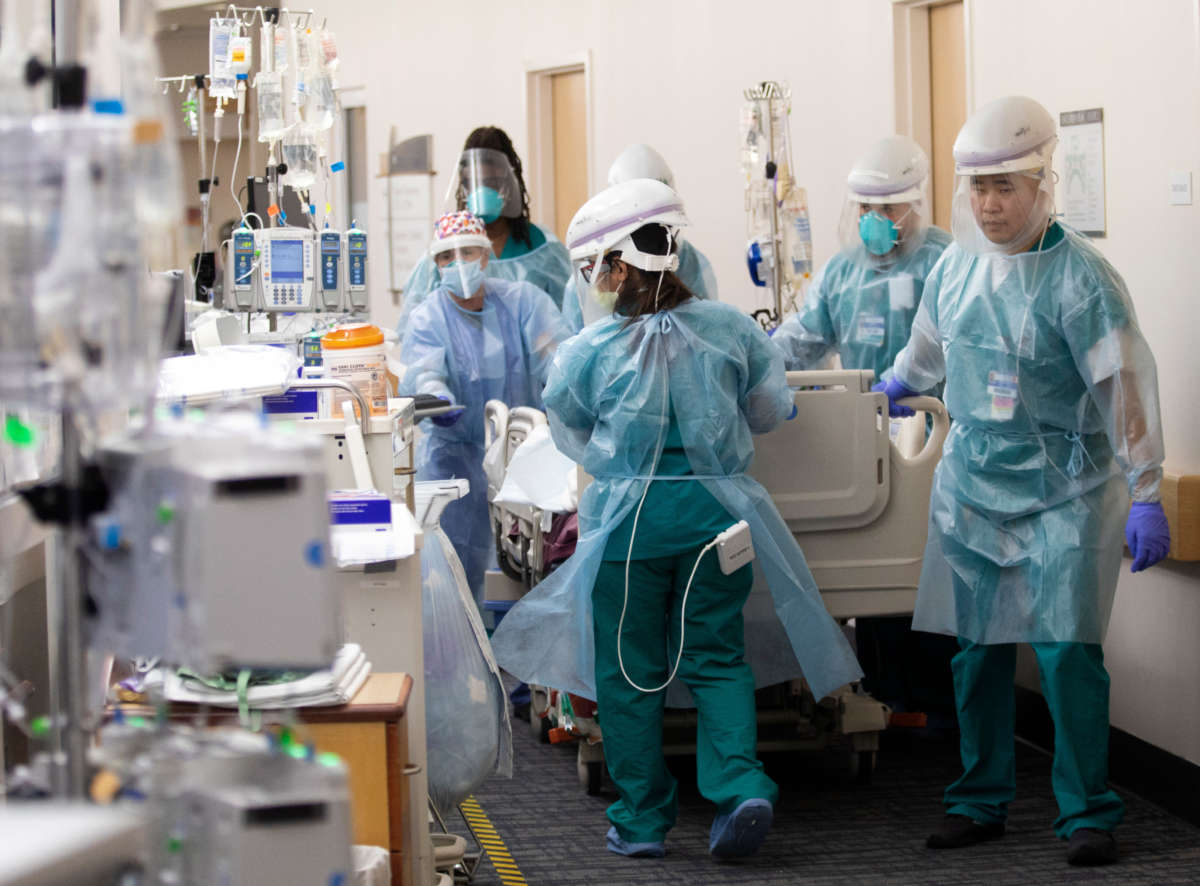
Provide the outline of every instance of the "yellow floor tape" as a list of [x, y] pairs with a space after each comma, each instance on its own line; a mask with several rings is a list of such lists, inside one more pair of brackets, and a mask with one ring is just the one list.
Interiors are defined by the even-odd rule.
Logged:
[[460, 809], [476, 838], [490, 859], [504, 886], [527, 886], [527, 881], [521, 873], [507, 847], [474, 796], [470, 796], [461, 804]]

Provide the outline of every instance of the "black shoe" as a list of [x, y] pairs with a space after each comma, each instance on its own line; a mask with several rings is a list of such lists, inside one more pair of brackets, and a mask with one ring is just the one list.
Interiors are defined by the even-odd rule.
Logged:
[[1070, 835], [1068, 842], [1067, 860], [1069, 864], [1079, 866], [1096, 866], [1117, 863], [1119, 855], [1116, 840], [1110, 831], [1092, 828], [1079, 828]]
[[967, 816], [956, 814], [947, 814], [936, 831], [927, 838], [925, 847], [933, 849], [942, 849], [961, 848], [985, 841], [1002, 837], [1005, 831], [1005, 823], [980, 823]]

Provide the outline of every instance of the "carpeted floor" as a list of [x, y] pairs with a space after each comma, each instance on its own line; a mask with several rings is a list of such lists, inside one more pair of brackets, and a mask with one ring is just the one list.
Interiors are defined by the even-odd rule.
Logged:
[[[924, 848], [924, 838], [942, 816], [941, 792], [959, 772], [955, 740], [888, 734], [871, 783], [859, 786], [849, 774], [845, 751], [764, 756], [768, 772], [781, 784], [781, 797], [770, 836], [759, 855], [735, 864], [716, 864], [706, 850], [713, 809], [695, 790], [694, 757], [671, 757], [671, 767], [680, 781], [678, 824], [668, 837], [666, 859], [626, 860], [604, 850], [605, 809], [615, 795], [608, 782], [603, 796], [588, 796], [577, 782], [574, 746], [539, 745], [525, 722], [513, 720], [515, 767], [513, 779], [490, 778], [475, 794], [529, 884], [790, 884], [805, 883], [984, 884], [993, 885], [1104, 881], [1134, 884], [1200, 883], [1200, 830], [1125, 791], [1126, 819], [1118, 833], [1122, 856], [1120, 864], [1103, 869], [1077, 869], [1065, 864], [1065, 844], [1055, 838], [1051, 825], [1057, 813], [1050, 785], [1051, 758], [1033, 747], [1017, 745], [1018, 791], [1004, 839], [961, 850], [935, 852]], [[482, 886], [502, 883], [496, 869], [485, 859], [474, 880]], [[452, 815], [450, 829], [466, 834], [461, 818]]]

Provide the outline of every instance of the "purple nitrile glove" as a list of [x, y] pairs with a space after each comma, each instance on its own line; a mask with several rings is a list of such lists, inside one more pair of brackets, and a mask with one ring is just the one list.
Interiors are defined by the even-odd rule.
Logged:
[[1135, 573], [1148, 568], [1166, 557], [1170, 547], [1170, 533], [1165, 513], [1160, 502], [1144, 503], [1132, 503], [1125, 529], [1125, 537], [1133, 558], [1131, 572]]
[[790, 413], [785, 420], [789, 421], [795, 419], [798, 414], [798, 408], [794, 402]]
[[911, 416], [915, 414], [912, 408], [898, 404], [897, 401], [906, 398], [916, 396], [916, 392], [907, 388], [894, 377], [874, 385], [872, 391], [886, 393], [889, 403], [889, 416], [894, 418]]
[[[457, 423], [462, 414], [462, 410], [441, 415], [431, 416], [430, 420], [439, 427], [447, 428], [452, 426]], [[452, 402], [449, 398], [440, 396], [437, 398], [448, 403]]]

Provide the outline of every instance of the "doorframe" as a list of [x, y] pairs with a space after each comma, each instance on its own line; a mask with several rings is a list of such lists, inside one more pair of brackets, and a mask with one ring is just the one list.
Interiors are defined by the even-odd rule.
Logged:
[[[892, 0], [893, 8], [895, 108], [896, 132], [912, 137], [932, 158], [932, 126], [929, 21], [929, 8], [949, 4], [960, 0]], [[963, 29], [966, 113], [968, 117], [975, 109], [975, 76], [973, 54], [973, 36], [976, 0], [961, 0], [963, 8]]]
[[525, 175], [530, 192], [530, 215], [551, 230], [558, 228], [554, 200], [554, 162], [551, 79], [554, 75], [580, 71], [584, 74], [586, 137], [587, 156], [585, 162], [589, 196], [595, 192], [595, 175], [592, 162], [595, 155], [594, 128], [594, 84], [590, 50], [550, 58], [525, 61], [524, 109], [527, 132], [527, 145]]
[[[351, 110], [361, 110], [366, 113], [367, 90], [365, 85], [353, 85], [338, 89], [337, 98], [343, 112]], [[335, 188], [335, 199], [341, 204], [343, 217], [337, 220], [344, 223], [344, 229], [349, 229], [351, 222], [352, 205], [350, 197], [350, 184], [348, 175], [342, 175]], [[347, 164], [347, 169], [352, 168], [352, 161], [348, 154], [347, 131], [349, 116], [343, 113], [337, 135], [338, 156], [332, 157], [330, 161], [340, 159]], [[359, 173], [367, 182], [368, 206], [370, 202], [372, 177], [370, 172], [369, 129], [370, 119], [364, 121], [363, 165]], [[365, 227], [371, 225], [371, 217], [357, 220]]]

